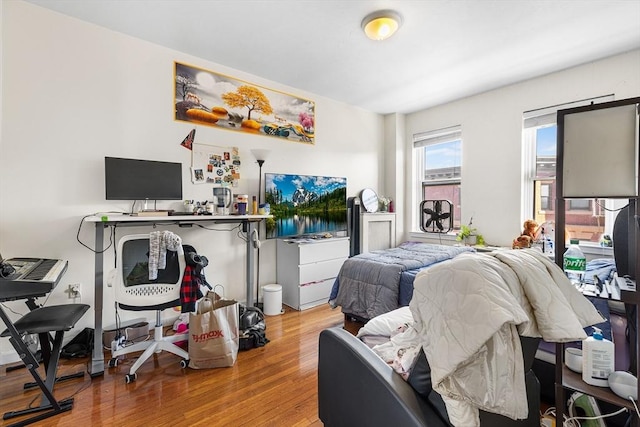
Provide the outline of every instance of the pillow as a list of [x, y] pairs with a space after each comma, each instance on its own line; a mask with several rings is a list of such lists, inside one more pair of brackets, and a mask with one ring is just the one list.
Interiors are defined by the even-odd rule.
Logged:
[[418, 394], [425, 399], [427, 399], [432, 390], [432, 384], [431, 379], [430, 366], [426, 358], [426, 356], [422, 348], [421, 348], [408, 376], [407, 381]]
[[356, 336], [359, 338], [366, 335], [374, 335], [391, 336], [397, 329], [406, 324], [413, 324], [413, 317], [408, 306], [405, 306], [375, 317], [367, 322], [358, 332]]

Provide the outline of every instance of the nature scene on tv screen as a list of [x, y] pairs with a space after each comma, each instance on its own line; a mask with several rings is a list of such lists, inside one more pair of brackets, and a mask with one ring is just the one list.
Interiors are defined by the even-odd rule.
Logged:
[[270, 204], [270, 208], [273, 220], [267, 220], [267, 238], [312, 235], [342, 231], [347, 230], [346, 178], [338, 177], [280, 174], [267, 173], [265, 177], [265, 201]]

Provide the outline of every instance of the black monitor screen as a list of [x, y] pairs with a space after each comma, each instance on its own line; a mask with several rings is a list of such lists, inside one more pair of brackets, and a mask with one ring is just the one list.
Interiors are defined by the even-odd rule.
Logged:
[[637, 251], [637, 228], [635, 215], [636, 207], [636, 200], [630, 199], [629, 204], [624, 207], [618, 214], [614, 223], [613, 234], [613, 244], [616, 269], [619, 277], [628, 276], [633, 279], [636, 279], [636, 266], [638, 254]]
[[182, 200], [182, 167], [181, 163], [105, 157], [105, 182], [106, 200]]

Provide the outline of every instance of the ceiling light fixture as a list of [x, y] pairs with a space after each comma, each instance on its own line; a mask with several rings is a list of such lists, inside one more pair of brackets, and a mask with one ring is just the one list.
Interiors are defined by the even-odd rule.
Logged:
[[362, 28], [369, 39], [376, 40], [384, 40], [392, 36], [399, 28], [402, 22], [402, 18], [397, 12], [390, 10], [380, 10], [382, 11], [377, 11], [370, 14], [365, 17], [362, 22]]

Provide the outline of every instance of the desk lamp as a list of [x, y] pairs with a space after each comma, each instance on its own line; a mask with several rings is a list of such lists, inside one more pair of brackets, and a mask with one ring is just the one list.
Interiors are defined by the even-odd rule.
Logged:
[[268, 154], [269, 154], [269, 150], [261, 149], [252, 149], [251, 151], [255, 158], [259, 166], [259, 177], [258, 200], [258, 204], [261, 204], [261, 197], [262, 167]]

